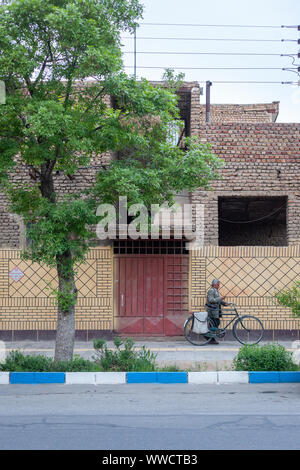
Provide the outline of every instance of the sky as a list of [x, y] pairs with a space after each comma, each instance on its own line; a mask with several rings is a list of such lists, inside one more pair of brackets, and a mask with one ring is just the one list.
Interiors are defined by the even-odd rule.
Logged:
[[[298, 82], [300, 78], [296, 73], [280, 69], [294, 67], [291, 57], [281, 57], [280, 54], [297, 54], [300, 50], [300, 45], [296, 42], [300, 37], [300, 32], [295, 28], [250, 28], [230, 27], [182, 26], [182, 24], [203, 25], [255, 25], [265, 26], [300, 25], [300, 0], [141, 0], [144, 7], [143, 19], [137, 31], [137, 67], [162, 67], [157, 69], [137, 68], [137, 78], [144, 77], [150, 80], [161, 80], [164, 68], [170, 67], [185, 73], [185, 80], [198, 82], [204, 87], [207, 80], [212, 81], [211, 98], [212, 103], [268, 103], [280, 100], [280, 111], [277, 122], [300, 122], [300, 86], [276, 84], [235, 84], [213, 83], [219, 81], [253, 81]], [[125, 70], [130, 76], [134, 71], [134, 40], [127, 32], [122, 37]], [[215, 68], [255, 68], [258, 70], [200, 70], [195, 68]], [[214, 55], [220, 52], [224, 53], [247, 54], [257, 53], [277, 55]], [[225, 41], [225, 39], [251, 39], [251, 41]], [[205, 90], [200, 102], [205, 103]], [[148, 25], [143, 23], [160, 23], [160, 25]], [[187, 40], [183, 38], [196, 38], [202, 40]], [[264, 68], [273, 68], [279, 70], [264, 70]], [[295, 64], [300, 64], [300, 59], [296, 59]], [[158, 54], [158, 52], [168, 52], [169, 54]], [[154, 54], [144, 54], [144, 52], [154, 52]], [[265, 42], [252, 41], [259, 39]], [[171, 54], [172, 51], [181, 54]], [[172, 23], [176, 26], [165, 25]], [[281, 41], [282, 39], [295, 42]], [[153, 39], [141, 39], [145, 37]]]

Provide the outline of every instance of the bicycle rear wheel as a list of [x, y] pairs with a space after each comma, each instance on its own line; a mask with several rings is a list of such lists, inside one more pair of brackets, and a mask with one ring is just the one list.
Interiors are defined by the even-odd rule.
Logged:
[[198, 346], [202, 346], [209, 343], [212, 339], [212, 337], [209, 337], [204, 334], [197, 334], [193, 332], [193, 323], [194, 319], [192, 315], [191, 317], [189, 317], [185, 324], [184, 329], [184, 334], [186, 339], [192, 344]]
[[242, 344], [253, 345], [259, 343], [263, 337], [264, 333], [264, 328], [262, 322], [257, 318], [253, 316], [243, 316], [238, 319], [234, 324], [233, 329], [233, 333], [236, 339]]

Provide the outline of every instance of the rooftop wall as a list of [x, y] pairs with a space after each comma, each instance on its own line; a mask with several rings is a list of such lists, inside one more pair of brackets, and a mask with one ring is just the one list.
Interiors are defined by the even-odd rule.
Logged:
[[198, 191], [193, 194], [193, 203], [204, 203], [206, 221], [205, 244], [218, 245], [218, 196], [288, 196], [287, 223], [287, 232], [289, 245], [300, 243], [300, 124], [262, 124], [220, 123], [218, 124], [202, 125], [199, 129], [198, 134], [202, 142], [207, 142], [211, 143], [213, 153], [224, 160], [225, 166], [221, 173], [223, 177], [212, 184], [213, 192]]
[[[260, 104], [211, 104], [211, 123], [220, 122], [228, 122], [232, 123], [236, 122], [247, 123], [268, 123], [275, 122], [279, 113], [279, 102], [272, 102], [274, 103]], [[206, 105], [200, 105], [199, 115], [200, 114], [199, 119], [200, 123], [205, 123], [206, 115]]]

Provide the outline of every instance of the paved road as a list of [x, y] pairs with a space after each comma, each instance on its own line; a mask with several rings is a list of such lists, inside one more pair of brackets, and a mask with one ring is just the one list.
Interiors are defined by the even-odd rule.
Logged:
[[217, 385], [167, 385], [142, 384], [138, 385], [101, 386], [39, 385], [0, 385], [0, 449], [127, 449], [188, 450], [234, 449], [300, 449], [300, 384]]

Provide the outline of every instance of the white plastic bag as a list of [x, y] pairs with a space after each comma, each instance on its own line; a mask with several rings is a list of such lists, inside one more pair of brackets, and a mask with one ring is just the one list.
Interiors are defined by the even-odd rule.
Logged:
[[194, 318], [193, 333], [200, 334], [204, 334], [208, 332], [209, 331], [208, 324], [208, 313], [206, 312], [195, 312], [194, 314]]

